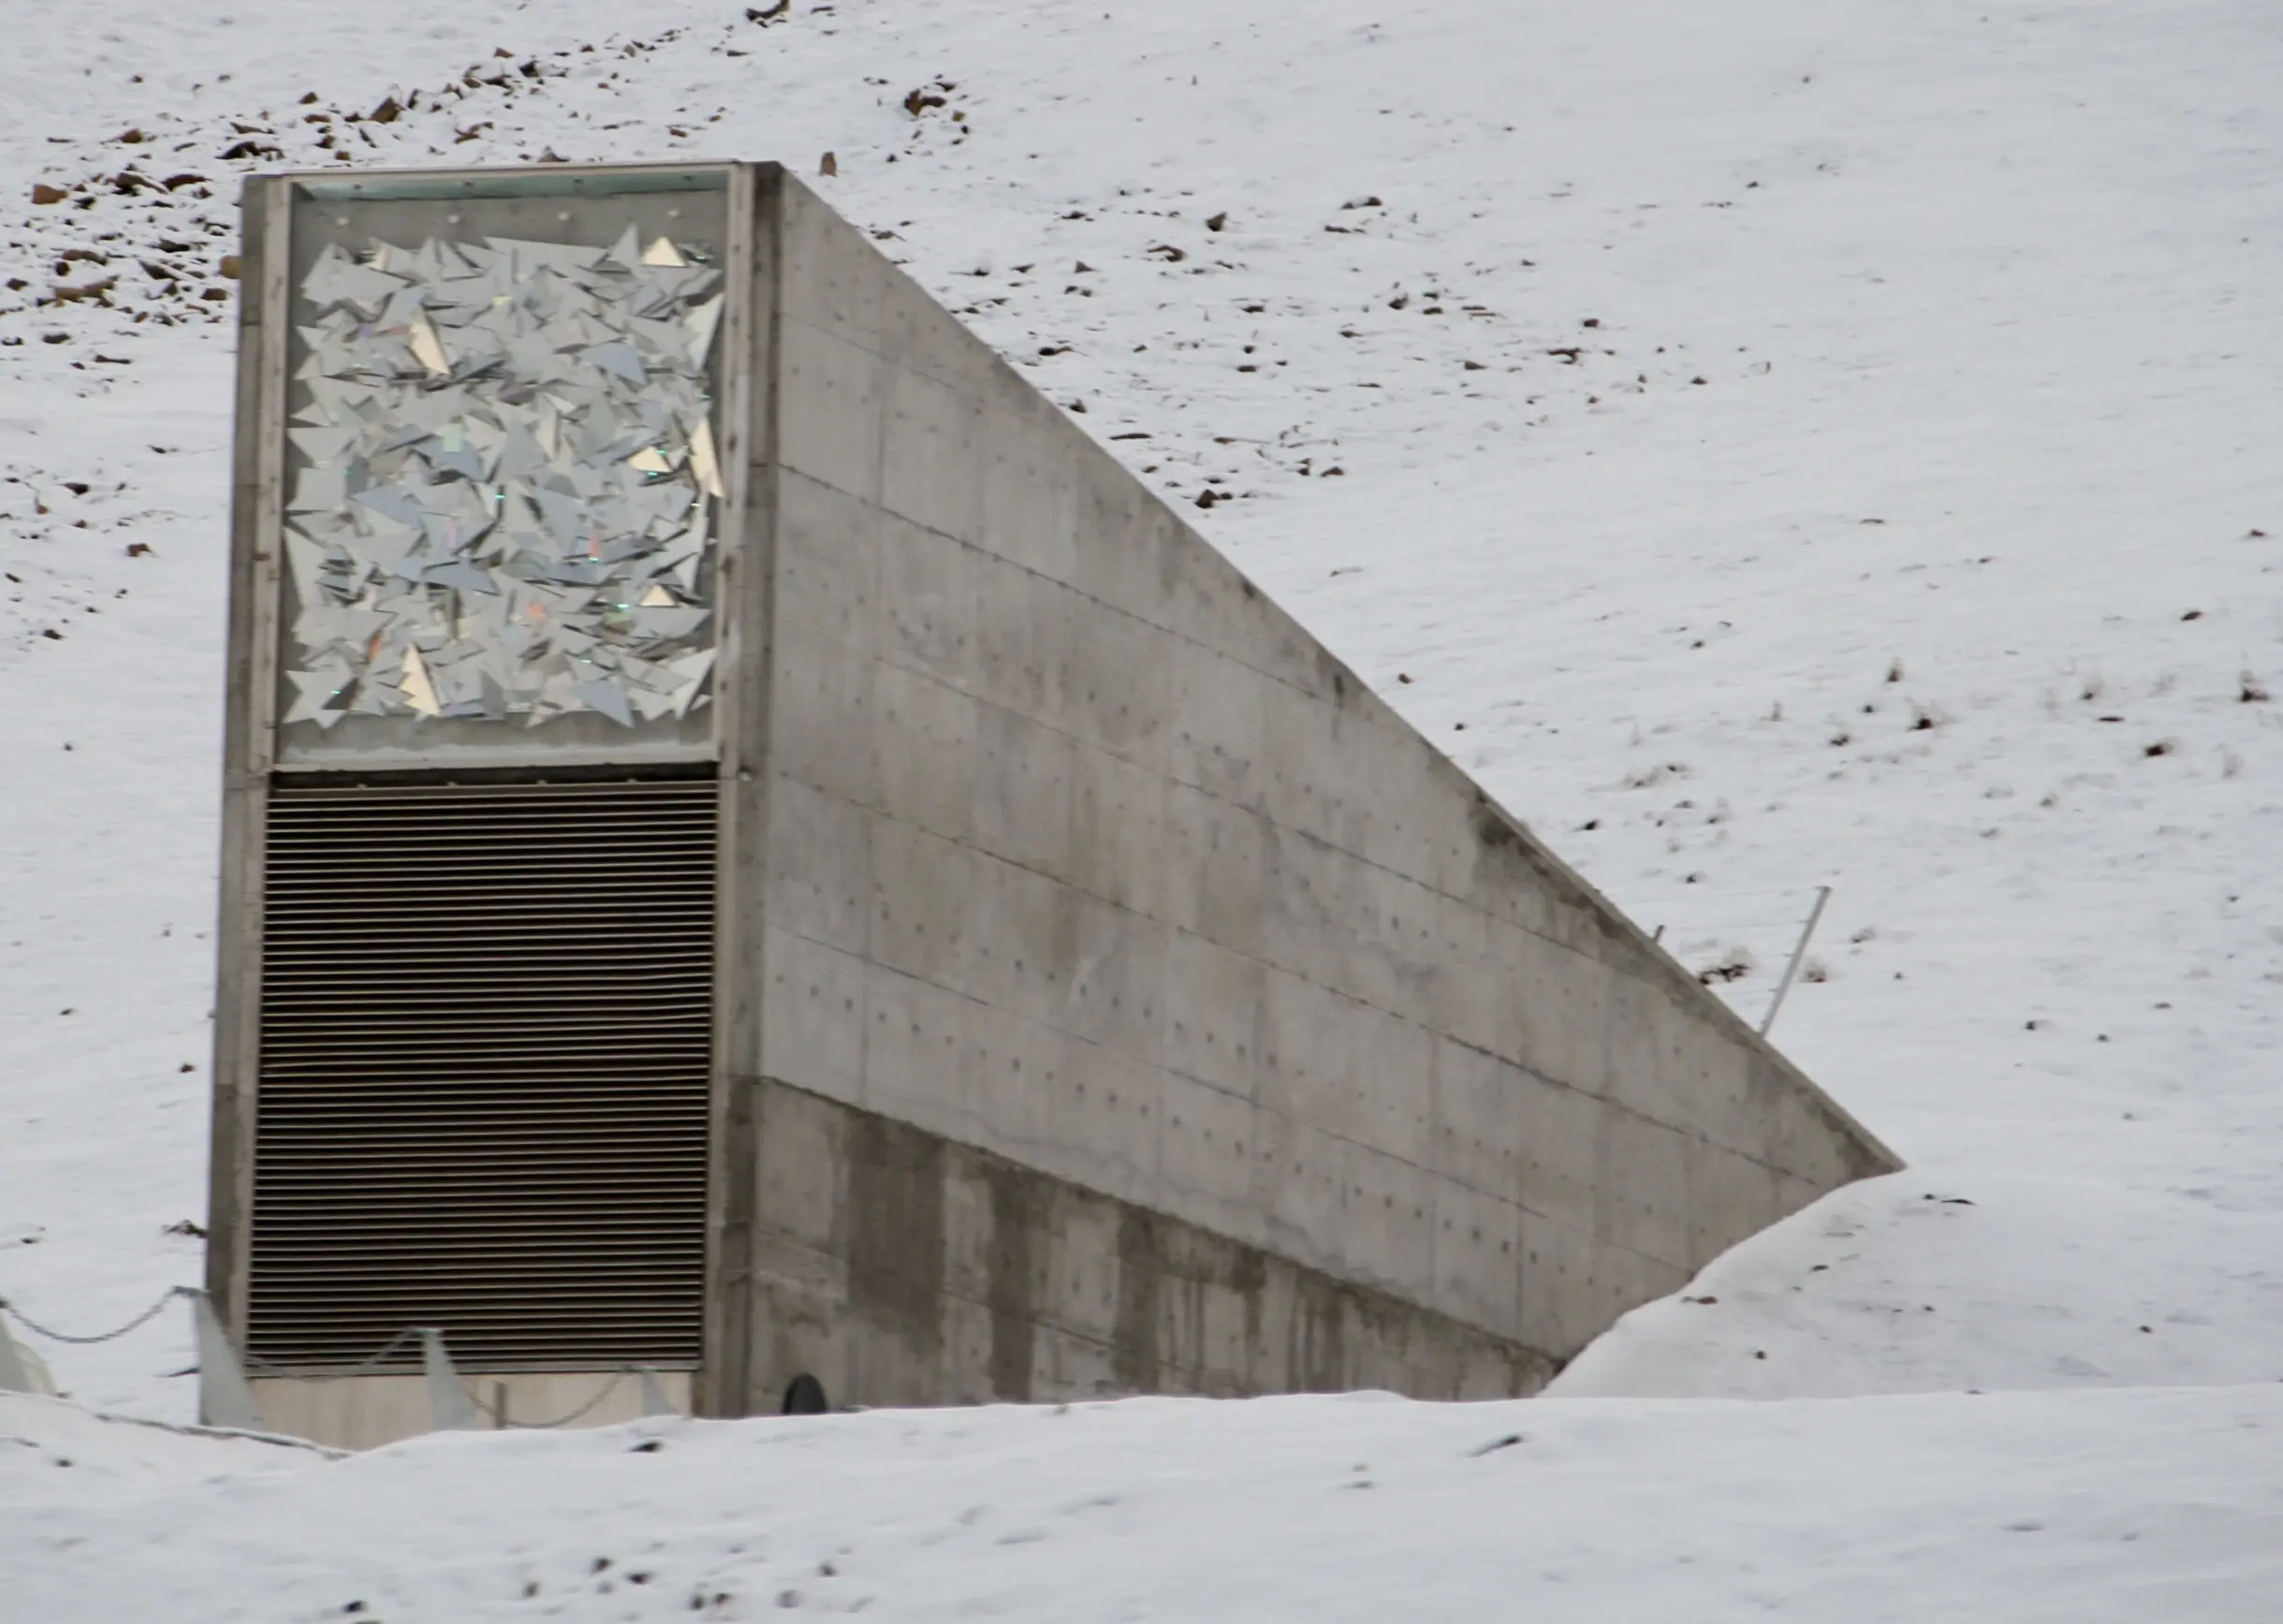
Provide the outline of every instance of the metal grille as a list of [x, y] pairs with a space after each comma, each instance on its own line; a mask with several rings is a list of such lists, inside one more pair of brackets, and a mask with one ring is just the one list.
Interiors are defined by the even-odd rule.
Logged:
[[436, 1325], [466, 1368], [555, 1369], [697, 1362], [700, 1337], [717, 819], [711, 781], [277, 789], [270, 801], [247, 1342], [253, 1356], [283, 1368], [360, 1362], [407, 1325]]

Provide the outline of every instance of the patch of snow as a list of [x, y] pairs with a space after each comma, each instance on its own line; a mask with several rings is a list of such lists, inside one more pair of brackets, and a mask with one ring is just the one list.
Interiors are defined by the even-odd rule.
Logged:
[[[1822, 1620], [1967, 1617], [2096, 1624], [2263, 1618], [2283, 1581], [2283, 1483], [2276, 1464], [2283, 1386], [1738, 1403], [1574, 1400], [1429, 1406], [1376, 1395], [1220, 1403], [1168, 1399], [718, 1423], [655, 1421], [574, 1434], [440, 1434], [340, 1461], [247, 1443], [189, 1445], [127, 1467], [46, 1431], [57, 1405], [0, 1399], [0, 1564], [22, 1617], [159, 1624], [224, 1619], [750, 1619], [800, 1612], [909, 1619], [1484, 1620], [1758, 1619], [1778, 1612]], [[113, 1493], [79, 1497], [61, 1485], [91, 1469], [117, 1481]]]

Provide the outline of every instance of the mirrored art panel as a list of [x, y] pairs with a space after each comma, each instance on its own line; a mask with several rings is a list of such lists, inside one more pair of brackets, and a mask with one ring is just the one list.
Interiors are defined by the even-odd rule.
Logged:
[[281, 618], [280, 760], [388, 759], [624, 752], [631, 759], [708, 738], [717, 653], [715, 590], [724, 476], [714, 418], [725, 291], [718, 210], [598, 198], [376, 203], [297, 210]]

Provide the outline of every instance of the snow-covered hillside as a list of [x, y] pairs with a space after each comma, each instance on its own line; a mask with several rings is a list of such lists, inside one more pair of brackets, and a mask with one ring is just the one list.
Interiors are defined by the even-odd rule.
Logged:
[[[742, 5], [241, 1], [227, 15], [120, 0], [92, 27], [13, 0], [0, 68], [0, 1291], [37, 1318], [79, 1330], [196, 1280], [202, 1210], [234, 197], [239, 173], [282, 163], [779, 156], [809, 176], [1644, 924], [1756, 1016], [1818, 884], [1836, 889], [1778, 1040], [1911, 1171], [1829, 1198], [1592, 1347], [1561, 1379], [1573, 1397], [1890, 1395], [1913, 1390], [2259, 1384], [2261, 1393], [1881, 1401], [1835, 1410], [1540, 1406], [1555, 1420], [1352, 1406], [1248, 1407], [1231, 1426], [1322, 1439], [1339, 1470], [1422, 1438], [1552, 1429], [1661, 1486], [1728, 1456], [1818, 1475], [1780, 1536], [1703, 1523], [1791, 1573], [1868, 1497], [1855, 1454], [1919, 1441], [1954, 1491], [1998, 1497], [2070, 1428], [2134, 1479], [2164, 1440], [2272, 1425], [2283, 1378], [2283, 18], [2253, 0], [1895, 6], [1879, 0], [800, 0], [751, 19]], [[1435, 1604], [1440, 1494], [1518, 1522], [1584, 1515], [1562, 1498], [1479, 1500], [1450, 1470], [1413, 1504], [1422, 1589], [1358, 1590], [1339, 1521], [1297, 1514], [1281, 1559], [1315, 1589], [1245, 1616], [1463, 1616]], [[171, 1313], [135, 1336], [87, 1350], [47, 1347], [62, 1385], [83, 1402], [172, 1418], [190, 1413], [187, 1329]], [[948, 1463], [963, 1439], [1018, 1453], [1025, 1420], [863, 1420], [846, 1460], [804, 1428], [803, 1461], [861, 1482], [868, 1452], [907, 1433]], [[537, 1493], [551, 1451], [618, 1444], [428, 1445], [359, 1481], [413, 1491], [424, 1472], [495, 1468]], [[1140, 1405], [1113, 1427], [1134, 1482], [1219, 1422]], [[1207, 1571], [1230, 1513], [1200, 1514], [1192, 1545], [1135, 1539], [1125, 1559]], [[2272, 1446], [2208, 1491], [2222, 1500], [2283, 1494]], [[1176, 1587], [1121, 1616], [1238, 1616]], [[1991, 1536], [1992, 1561], [2056, 1558], [2050, 1534]], [[1009, 1608], [1083, 1617], [1064, 1591], [994, 1589]], [[1237, 1504], [1300, 1503], [1263, 1463]], [[2145, 1574], [2121, 1544], [2072, 1573]], [[1817, 1617], [1885, 1616], [1769, 1590]], [[1649, 1595], [1630, 1615], [1725, 1616]], [[457, 1551], [443, 1512], [405, 1536]], [[1971, 1612], [1925, 1591], [1895, 1616]]]

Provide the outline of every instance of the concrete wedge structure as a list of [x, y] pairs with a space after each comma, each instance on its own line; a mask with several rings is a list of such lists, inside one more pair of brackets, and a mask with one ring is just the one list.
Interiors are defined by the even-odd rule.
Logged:
[[[1471, 782], [1103, 448], [799, 182], [773, 165], [626, 171], [549, 167], [544, 174], [276, 177], [250, 196], [227, 807], [212, 1294], [305, 1431], [354, 1443], [418, 1428], [386, 1392], [417, 1387], [402, 1367], [349, 1376], [355, 1337], [440, 1323], [464, 1368], [571, 1399], [623, 1360], [678, 1372], [707, 1412], [774, 1411], [799, 1376], [862, 1405], [1371, 1387], [1445, 1398], [1529, 1393], [1625, 1309], [1672, 1290], [1729, 1245], [1895, 1158]], [[628, 892], [642, 952], [595, 949], [617, 927], [581, 885], [531, 929], [571, 974], [497, 968], [481, 928], [435, 934], [402, 895], [460, 886], [476, 920], [582, 819], [629, 855], [596, 871], [668, 876]], [[403, 407], [465, 389], [475, 428], [423, 421], [326, 484], [347, 338], [312, 337], [313, 290], [402, 325]], [[574, 280], [563, 321], [603, 322], [626, 287], [628, 344], [661, 344], [658, 309], [706, 335], [670, 411], [643, 403], [673, 367], [626, 362], [610, 329], [580, 328], [579, 370], [539, 358], [510, 323], [485, 371], [481, 312], [449, 286]], [[534, 432], [593, 512], [650, 493], [595, 483], [627, 460], [692, 489], [631, 541], [549, 542], [545, 471], [512, 432], [557, 394], [571, 403]], [[300, 885], [321, 916], [363, 841], [393, 851], [367, 947], [295, 947]], [[468, 618], [593, 579], [592, 624], [486, 645]], [[470, 540], [435, 521], [462, 479], [513, 514], [527, 463], [529, 542]], [[323, 1189], [394, 1236], [331, 1272], [297, 1258], [344, 1255]], [[397, 1073], [354, 1031], [377, 1010], [433, 1065]], [[317, 1155], [329, 1121], [395, 1147], [385, 1169]], [[344, 666], [394, 633], [359, 614], [441, 617], [360, 673]], [[710, 865], [708, 907], [660, 911], [674, 875]], [[577, 1098], [597, 1127], [571, 1133], [530, 1102]], [[512, 827], [523, 868], [476, 850]], [[476, 1017], [508, 998], [532, 1034]], [[343, 649], [330, 613], [375, 640]]]

